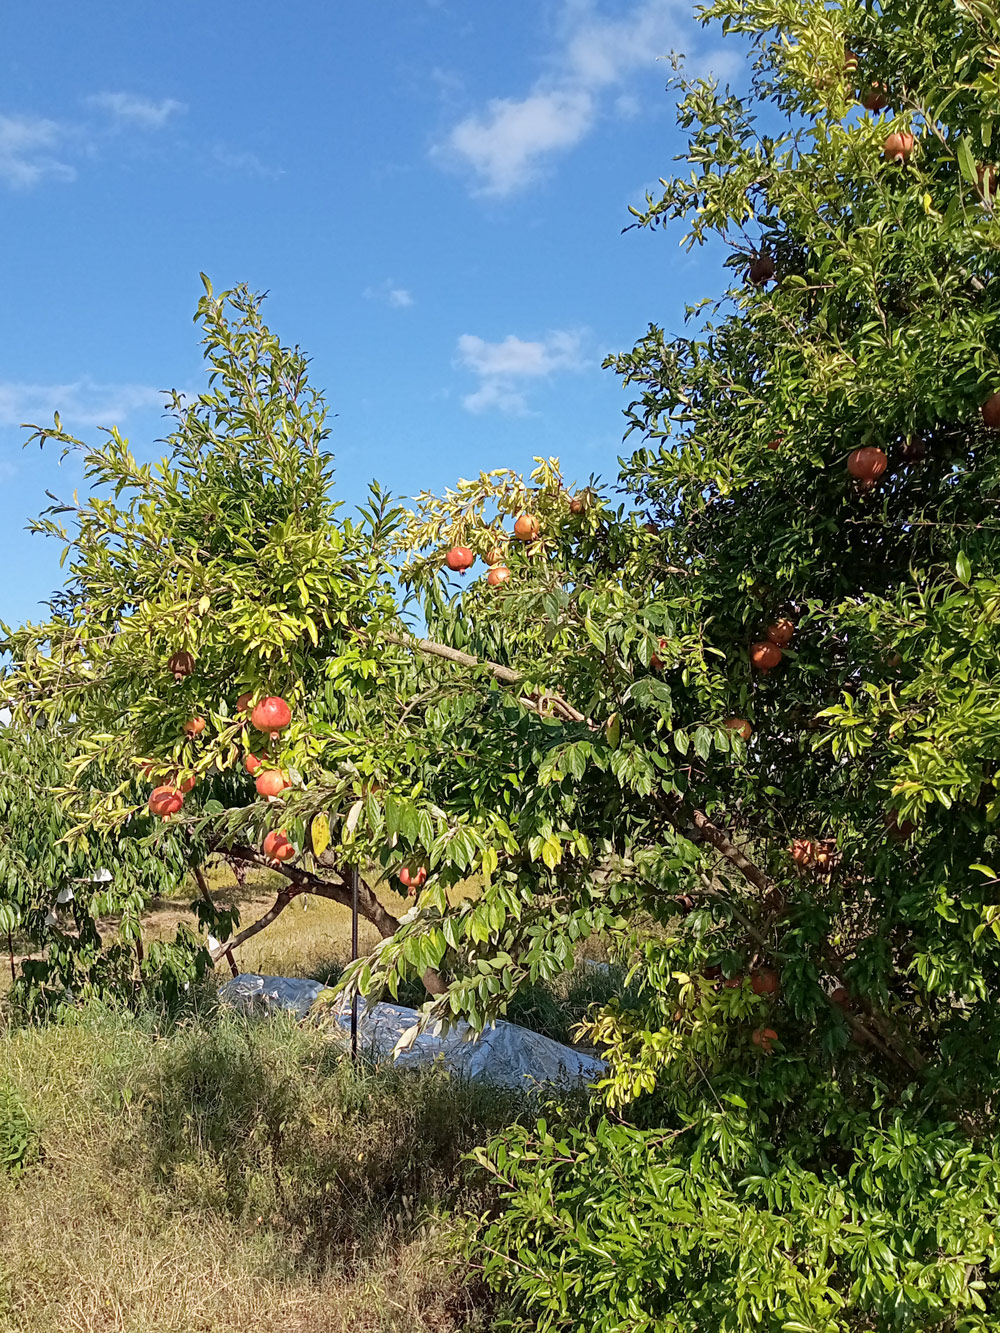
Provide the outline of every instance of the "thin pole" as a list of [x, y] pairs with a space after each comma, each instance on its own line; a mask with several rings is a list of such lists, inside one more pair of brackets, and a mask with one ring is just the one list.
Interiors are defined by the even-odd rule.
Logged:
[[[356, 961], [358, 954], [358, 922], [359, 916], [358, 885], [359, 877], [357, 868], [352, 868], [351, 873], [352, 903], [352, 962]], [[357, 1062], [357, 1036], [358, 998], [356, 988], [352, 995], [351, 1034], [351, 1051], [352, 1061]]]

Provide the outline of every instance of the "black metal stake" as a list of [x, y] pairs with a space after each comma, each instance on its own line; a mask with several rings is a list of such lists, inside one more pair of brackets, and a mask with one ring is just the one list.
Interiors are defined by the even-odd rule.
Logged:
[[[351, 873], [352, 903], [352, 962], [356, 961], [358, 956], [358, 885], [359, 877], [357, 868], [352, 868]], [[357, 1062], [357, 1015], [358, 997], [356, 987], [352, 994], [351, 1033], [351, 1053], [352, 1061]]]

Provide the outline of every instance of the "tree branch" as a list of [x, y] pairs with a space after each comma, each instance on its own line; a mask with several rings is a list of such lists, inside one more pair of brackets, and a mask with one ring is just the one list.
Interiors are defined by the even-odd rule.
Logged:
[[[200, 866], [194, 866], [193, 872], [200, 891], [203, 898], [212, 909], [216, 910], [203, 870]], [[231, 945], [226, 951], [225, 955], [228, 959], [233, 977], [238, 976], [238, 969], [233, 956]], [[213, 965], [215, 960], [213, 955]]]
[[[470, 668], [479, 667], [489, 672], [494, 678], [502, 683], [514, 686], [522, 684], [524, 679], [522, 674], [508, 667], [482, 659], [428, 639], [420, 639], [412, 636], [387, 633], [382, 635], [385, 641]], [[521, 701], [544, 716], [544, 709], [551, 708], [569, 721], [587, 722], [586, 716], [559, 696], [554, 694], [543, 693], [536, 698], [523, 697]]]

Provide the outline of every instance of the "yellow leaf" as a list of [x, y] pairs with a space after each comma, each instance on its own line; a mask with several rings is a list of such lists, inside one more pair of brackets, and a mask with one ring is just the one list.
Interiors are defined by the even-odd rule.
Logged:
[[199, 615], [203, 615], [208, 611], [211, 604], [210, 597], [206, 594], [199, 599], [197, 606], [197, 612]]
[[328, 818], [326, 814], [320, 813], [313, 818], [310, 829], [310, 834], [313, 853], [318, 859], [323, 853], [330, 844], [330, 827]]

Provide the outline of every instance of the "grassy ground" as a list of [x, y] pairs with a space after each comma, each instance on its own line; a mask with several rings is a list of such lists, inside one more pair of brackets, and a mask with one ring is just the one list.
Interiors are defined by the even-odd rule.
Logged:
[[[0, 1026], [0, 1333], [375, 1333], [487, 1333], [498, 1314], [458, 1253], [464, 1218], [492, 1205], [488, 1189], [462, 1166], [464, 1152], [529, 1109], [512, 1095], [451, 1080], [439, 1071], [354, 1070], [318, 1030], [282, 1018], [256, 1023], [218, 1009], [211, 987], [193, 998], [189, 1014], [172, 1024], [156, 1013], [133, 1015], [93, 1007], [45, 1027]], [[240, 969], [326, 978], [350, 957], [350, 917], [345, 908], [311, 897], [304, 912], [298, 902], [238, 952]], [[619, 978], [585, 964], [555, 988], [534, 988], [519, 998], [509, 1017], [564, 1041], [589, 1004], [610, 994]], [[212, 891], [225, 905], [238, 900], [246, 924], [271, 904], [276, 881], [257, 875], [241, 889], [226, 868], [212, 874]], [[154, 905], [147, 923], [154, 934], [169, 935], [188, 913], [185, 893]], [[385, 891], [385, 904], [401, 911], [405, 902]], [[368, 929], [361, 948], [376, 942]]]
[[490, 1316], [473, 1276], [453, 1259], [456, 1217], [487, 1202], [471, 1188], [460, 1162], [463, 1151], [520, 1112], [516, 1099], [485, 1088], [456, 1084], [436, 1074], [356, 1073], [333, 1053], [320, 1034], [282, 1021], [256, 1025], [210, 1012], [167, 1030], [147, 1019], [91, 1010], [71, 1024], [6, 1032], [0, 1042], [0, 1331], [11, 1333], [67, 1333], [88, 1330], [131, 1333], [311, 1332], [484, 1329]]

